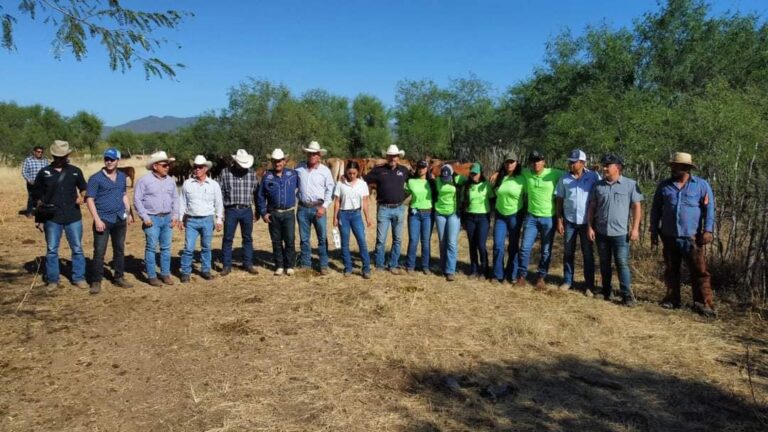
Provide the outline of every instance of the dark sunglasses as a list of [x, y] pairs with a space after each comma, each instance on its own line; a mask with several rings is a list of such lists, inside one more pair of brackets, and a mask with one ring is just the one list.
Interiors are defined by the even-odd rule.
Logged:
[[116, 162], [116, 159], [108, 158], [105, 157], [104, 160], [104, 162]]

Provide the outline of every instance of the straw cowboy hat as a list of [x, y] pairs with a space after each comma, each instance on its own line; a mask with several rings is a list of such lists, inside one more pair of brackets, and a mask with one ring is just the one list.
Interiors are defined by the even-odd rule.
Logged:
[[324, 155], [328, 152], [326, 151], [328, 150], [320, 148], [320, 144], [316, 141], [311, 141], [308, 147], [303, 149], [305, 152], [310, 153], [321, 153], [319, 154]]
[[669, 159], [668, 164], [683, 164], [688, 165], [694, 168], [698, 168], [693, 162], [691, 154], [683, 152], [676, 152], [671, 155], [670, 161]]
[[176, 158], [169, 158], [165, 151], [159, 151], [151, 154], [149, 159], [146, 164], [146, 169], [151, 170], [153, 164], [160, 162], [174, 162]]
[[267, 155], [271, 160], [276, 160], [278, 161], [283, 159], [287, 159], [288, 155], [284, 153], [281, 149], [277, 148], [278, 149], [273, 150], [271, 154]]
[[248, 169], [253, 165], [254, 161], [254, 156], [248, 154], [246, 150], [242, 149], [238, 149], [235, 155], [231, 155], [234, 162], [244, 169]]
[[52, 156], [59, 157], [65, 157], [71, 153], [73, 149], [70, 149], [69, 143], [66, 141], [58, 140], [54, 140], [54, 141], [49, 150]]
[[201, 166], [205, 165], [209, 169], [212, 167], [213, 163], [205, 158], [206, 157], [202, 155], [198, 155], [194, 158], [193, 162], [193, 166]]
[[403, 150], [399, 150], [397, 146], [395, 145], [390, 145], [385, 152], [382, 152], [384, 157], [385, 156], [396, 155], [400, 157], [404, 157], [405, 153]]

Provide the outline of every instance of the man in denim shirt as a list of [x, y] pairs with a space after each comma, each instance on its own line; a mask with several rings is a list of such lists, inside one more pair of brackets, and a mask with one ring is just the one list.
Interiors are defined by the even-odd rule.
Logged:
[[285, 167], [288, 155], [278, 148], [270, 154], [272, 169], [265, 172], [257, 192], [258, 208], [263, 221], [268, 224], [275, 264], [274, 276], [280, 276], [284, 274], [290, 276], [294, 274], [294, 267], [296, 259], [295, 250], [295, 213], [299, 183], [298, 173], [294, 170]]
[[704, 246], [712, 241], [713, 237], [715, 210], [715, 199], [711, 188], [707, 181], [691, 174], [691, 169], [696, 167], [690, 154], [679, 152], [673, 154], [669, 164], [671, 171], [671, 177], [660, 182], [654, 195], [651, 211], [650, 231], [652, 244], [657, 246], [659, 235], [662, 239], [665, 268], [664, 277], [668, 292], [661, 305], [665, 308], [679, 308], [681, 303], [680, 286], [680, 263], [685, 260], [690, 273], [693, 287], [694, 310], [707, 317], [715, 317], [712, 289], [710, 283], [710, 274], [707, 270]]

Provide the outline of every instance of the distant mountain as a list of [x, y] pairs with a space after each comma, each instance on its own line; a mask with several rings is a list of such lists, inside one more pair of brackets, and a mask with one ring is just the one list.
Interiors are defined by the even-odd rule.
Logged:
[[134, 120], [118, 126], [106, 126], [103, 128], [102, 137], [107, 137], [112, 130], [128, 130], [135, 133], [172, 132], [196, 121], [198, 117], [190, 117], [182, 118], [170, 116], [159, 117], [155, 116], [148, 116], [137, 120]]

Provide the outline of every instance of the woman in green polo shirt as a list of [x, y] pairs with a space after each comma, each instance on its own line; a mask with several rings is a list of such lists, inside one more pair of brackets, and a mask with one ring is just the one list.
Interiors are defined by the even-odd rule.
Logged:
[[430, 247], [432, 227], [433, 198], [434, 180], [429, 178], [429, 163], [425, 160], [419, 160], [416, 166], [416, 170], [405, 184], [406, 193], [410, 195], [410, 204], [408, 214], [408, 229], [409, 239], [406, 263], [406, 272], [413, 272], [416, 268], [416, 255], [419, 242], [421, 242], [421, 269], [424, 274], [430, 274], [429, 264], [430, 260]]
[[[505, 280], [512, 284], [517, 273], [520, 231], [524, 214], [524, 196], [526, 192], [525, 180], [521, 174], [521, 166], [515, 153], [511, 152], [506, 157], [496, 176], [493, 188], [496, 199], [494, 208], [496, 215], [494, 227], [493, 260], [493, 281], [503, 282]], [[504, 264], [505, 241], [508, 239], [506, 268]]]
[[480, 279], [488, 278], [488, 254], [486, 244], [490, 222], [491, 199], [494, 195], [493, 188], [483, 175], [481, 165], [476, 162], [470, 167], [469, 181], [463, 189], [462, 210], [462, 221], [467, 233], [469, 245], [470, 265], [469, 277]]
[[440, 248], [440, 267], [447, 281], [454, 281], [458, 249], [458, 237], [461, 225], [459, 216], [457, 199], [462, 185], [466, 182], [466, 177], [454, 173], [453, 166], [446, 164], [441, 167], [440, 177], [435, 180], [437, 195], [435, 206], [435, 216]]

